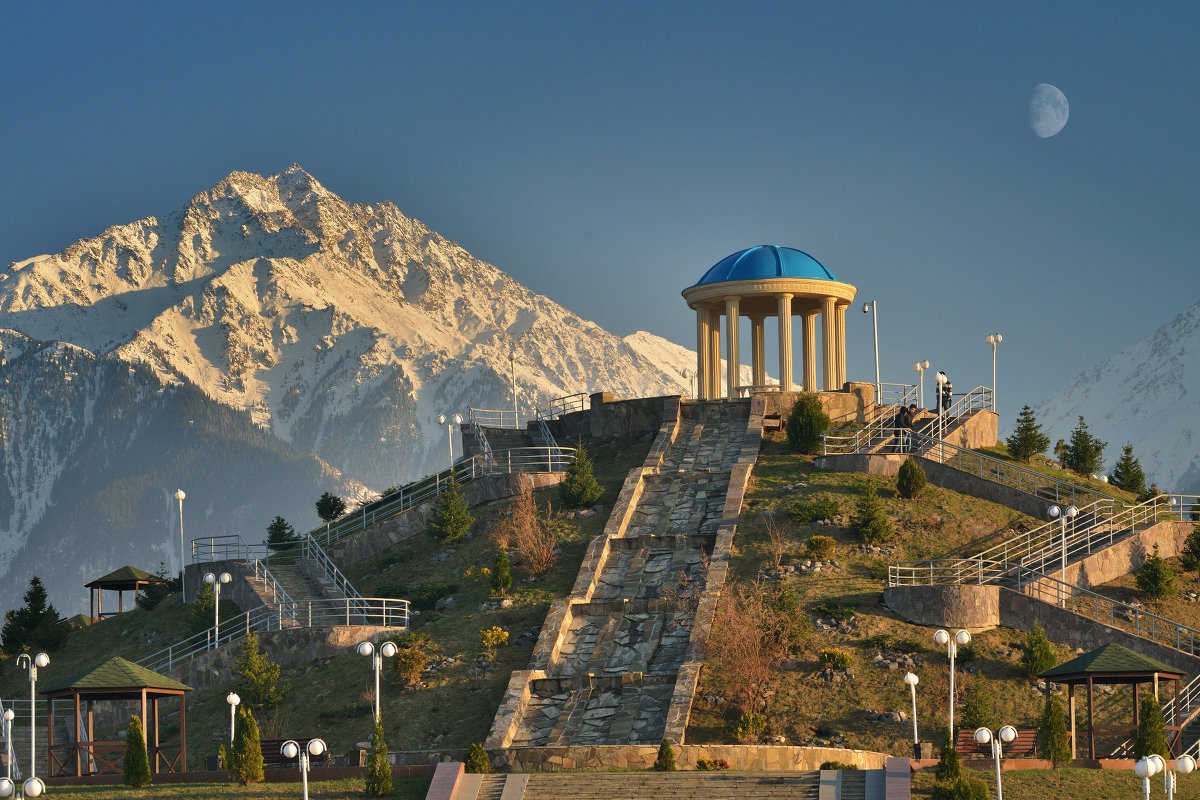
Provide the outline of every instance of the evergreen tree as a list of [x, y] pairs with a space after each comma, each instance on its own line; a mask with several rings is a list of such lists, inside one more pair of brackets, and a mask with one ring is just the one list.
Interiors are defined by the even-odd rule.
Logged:
[[1196, 571], [1200, 570], [1200, 524], [1194, 525], [1186, 540], [1182, 551], [1180, 557], [1181, 564], [1185, 570], [1192, 571]]
[[879, 496], [877, 484], [872, 480], [868, 480], [864, 486], [858, 499], [856, 511], [851, 520], [851, 524], [859, 533], [864, 542], [871, 544], [879, 544], [890, 540], [895, 534], [894, 526], [885, 513], [882, 501]]
[[1083, 416], [1078, 416], [1078, 426], [1072, 431], [1069, 442], [1065, 446], [1063, 456], [1064, 463], [1067, 468], [1081, 475], [1088, 475], [1097, 474], [1103, 470], [1103, 454], [1107, 444], [1091, 434]]
[[243, 703], [237, 710], [238, 721], [235, 727], [235, 737], [227, 760], [230, 777], [245, 786], [253, 782], [261, 782], [264, 778], [264, 765], [259, 728], [250, 708]]
[[1178, 593], [1178, 586], [1173, 571], [1159, 553], [1159, 546], [1155, 544], [1153, 552], [1138, 570], [1136, 576], [1136, 583], [1139, 589], [1147, 600], [1155, 601]]
[[959, 724], [964, 729], [974, 729], [985, 727], [991, 730], [997, 729], [999, 724], [995, 710], [994, 697], [987, 682], [982, 676], [978, 676], [969, 685], [964, 696]]
[[238, 680], [237, 689], [242, 699], [242, 706], [260, 710], [272, 708], [280, 703], [286, 694], [286, 687], [279, 684], [281, 670], [279, 665], [271, 661], [267, 655], [260, 650], [257, 633], [250, 631], [246, 635], [232, 671]]
[[146, 744], [140, 717], [133, 715], [128, 725], [126, 736], [126, 747], [123, 765], [123, 785], [133, 788], [140, 788], [151, 784], [151, 775]]
[[830, 419], [823, 407], [817, 394], [808, 392], [801, 392], [787, 419], [785, 428], [788, 442], [792, 449], [804, 454], [815, 454], [820, 447], [823, 433], [829, 428]]
[[393, 778], [391, 768], [388, 762], [388, 750], [384, 737], [381, 719], [376, 718], [364, 789], [364, 793], [368, 796], [381, 797], [391, 794], [393, 786]]
[[669, 741], [664, 738], [661, 742], [657, 757], [652, 769], [655, 771], [677, 771], [674, 751]]
[[1165, 721], [1160, 704], [1152, 691], [1147, 691], [1142, 696], [1140, 702], [1139, 724], [1133, 747], [1133, 758], [1138, 759], [1157, 753], [1165, 759], [1171, 759], [1165, 731]]
[[203, 631], [213, 626], [216, 606], [216, 599], [213, 585], [201, 582], [196, 590], [194, 598], [188, 609], [189, 624], [192, 630], [196, 632]]
[[901, 465], [897, 477], [897, 489], [900, 496], [906, 499], [916, 499], [926, 486], [926, 475], [920, 464], [910, 457]]
[[69, 633], [69, 629], [60, 619], [59, 614], [53, 605], [48, 603], [48, 597], [45, 587], [38, 577], [34, 575], [24, 596], [24, 604], [20, 609], [6, 611], [4, 626], [0, 631], [0, 647], [12, 656], [28, 649], [56, 650], [63, 645]]
[[1071, 747], [1068, 739], [1065, 712], [1061, 701], [1056, 695], [1052, 695], [1046, 700], [1039, 724], [1036, 745], [1038, 756], [1051, 761], [1056, 769], [1068, 765], [1071, 760]]
[[493, 595], [505, 595], [511, 586], [510, 560], [506, 549], [501, 547], [497, 555], [491, 577], [491, 589]]
[[939, 754], [939, 761], [935, 768], [935, 779], [940, 782], [950, 782], [955, 781], [961, 777], [963, 771], [951, 733], [947, 731], [945, 740]]
[[320, 519], [327, 523], [331, 522], [344, 514], [347, 507], [344, 499], [327, 491], [326, 490], [315, 503], [317, 513]]
[[489, 756], [480, 743], [475, 742], [470, 744], [464, 763], [464, 769], [466, 773], [477, 774], [487, 774], [493, 772], [493, 766]]
[[576, 455], [569, 467], [564, 480], [559, 487], [560, 502], [571, 508], [586, 508], [598, 502], [603, 494], [603, 490], [594, 477], [593, 464], [583, 444], [579, 442], [576, 449]]
[[168, 578], [166, 564], [160, 561], [160, 566], [155, 574], [158, 580], [150, 582], [137, 596], [135, 601], [137, 606], [146, 610], [152, 610], [162, 603], [170, 594], [181, 590], [182, 583], [180, 578]]
[[1021, 662], [1025, 668], [1027, 675], [1030, 679], [1035, 679], [1037, 675], [1050, 669], [1057, 665], [1057, 656], [1040, 622], [1036, 620], [1033, 627], [1025, 637]]
[[293, 526], [280, 516], [276, 516], [267, 527], [267, 546], [272, 550], [286, 550], [301, 539], [293, 527]]
[[1132, 445], [1127, 443], [1123, 448], [1121, 457], [1117, 462], [1110, 477], [1110, 483], [1124, 490], [1139, 496], [1145, 493], [1145, 475], [1139, 460], [1133, 456], [1133, 450]]
[[427, 524], [427, 530], [439, 543], [448, 544], [463, 536], [470, 528], [474, 520], [461, 493], [456, 477], [452, 473], [438, 498], [433, 514]]
[[1019, 461], [1028, 463], [1034, 455], [1044, 452], [1050, 445], [1049, 437], [1042, 432], [1040, 424], [1036, 420], [1034, 412], [1029, 406], [1025, 405], [1019, 415], [1011, 435], [1005, 440], [1010, 456]]

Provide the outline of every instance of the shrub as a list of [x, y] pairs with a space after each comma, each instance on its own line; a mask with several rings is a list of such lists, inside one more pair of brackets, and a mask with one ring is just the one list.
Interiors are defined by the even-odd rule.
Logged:
[[1166, 562], [1159, 554], [1159, 546], [1156, 544], [1152, 553], [1138, 570], [1136, 576], [1136, 583], [1145, 598], [1152, 601], [1161, 599], [1178, 593], [1178, 587], [1174, 573]]
[[993, 695], [987, 682], [981, 677], [976, 677], [966, 689], [962, 705], [961, 716], [959, 723], [962, 729], [976, 729], [984, 726], [990, 730], [997, 730], [998, 724]]
[[672, 747], [668, 740], [664, 738], [661, 742], [657, 757], [652, 769], [656, 771], [668, 772], [677, 770], [674, 752]]
[[491, 576], [490, 584], [493, 595], [505, 595], [511, 586], [511, 578], [510, 561], [506, 548], [499, 548]]
[[1167, 743], [1164, 718], [1161, 707], [1153, 692], [1148, 691], [1143, 694], [1140, 701], [1140, 718], [1133, 748], [1133, 758], [1138, 759], [1157, 753], [1165, 759], [1170, 759], [1171, 755]]
[[33, 576], [24, 597], [24, 605], [20, 608], [6, 612], [0, 638], [3, 644], [3, 650], [11, 655], [15, 655], [27, 649], [40, 648], [52, 651], [62, 646], [69, 634], [69, 628], [61, 622], [57, 609], [48, 602], [48, 594], [38, 576]]
[[452, 472], [438, 497], [433, 514], [427, 524], [427, 530], [440, 544], [446, 544], [461, 538], [472, 526], [474, 520], [461, 493], [457, 479]]
[[456, 584], [442, 582], [440, 583], [422, 585], [412, 588], [406, 587], [400, 594], [408, 594], [412, 605], [420, 611], [426, 611], [434, 608], [437, 602], [443, 598], [450, 596], [458, 592], [460, 587]]
[[849, 668], [853, 659], [849, 652], [838, 648], [828, 648], [820, 650], [818, 658], [821, 664], [827, 669], [843, 670]]
[[873, 580], [880, 581], [886, 581], [888, 577], [888, 563], [886, 559], [880, 558], [876, 558], [869, 561], [867, 565], [868, 573]]
[[490, 628], [480, 630], [479, 635], [479, 639], [484, 651], [485, 656], [490, 662], [495, 656], [496, 649], [501, 646], [507, 645], [509, 638], [509, 633], [498, 626], [494, 626]]
[[897, 477], [897, 490], [901, 497], [908, 499], [916, 499], [926, 486], [926, 475], [920, 464], [910, 457], [900, 467]]
[[769, 551], [768, 566], [773, 567], [779, 567], [783, 558], [790, 532], [790, 526], [787, 522], [781, 523], [773, 516], [767, 516], [764, 523]]
[[987, 782], [982, 779], [970, 774], [962, 774], [951, 780], [936, 782], [929, 793], [930, 800], [989, 800], [989, 788]]
[[1036, 741], [1037, 752], [1040, 757], [1051, 761], [1056, 768], [1068, 765], [1071, 760], [1071, 748], [1068, 740], [1065, 714], [1061, 700], [1056, 695], [1051, 695], [1046, 702], [1040, 719]]
[[886, 514], [881, 500], [878, 494], [878, 485], [871, 479], [865, 484], [859, 497], [855, 513], [851, 521], [852, 526], [857, 530], [863, 541], [869, 544], [878, 544], [886, 542], [893, 538], [895, 534], [894, 526]]
[[806, 555], [810, 558], [816, 560], [827, 560], [833, 556], [836, 550], [836, 541], [831, 537], [823, 535], [812, 535], [805, 541], [804, 550]]
[[540, 514], [534, 497], [531, 482], [517, 475], [517, 491], [508, 516], [501, 519], [493, 531], [493, 537], [501, 547], [511, 545], [520, 557], [522, 569], [531, 576], [540, 576], [549, 570], [555, 559], [554, 552], [559, 539], [559, 528], [552, 516], [552, 510], [548, 506], [545, 518]]
[[249, 706], [244, 703], [237, 708], [237, 722], [234, 740], [228, 760], [228, 769], [232, 779], [244, 785], [254, 782], [261, 782], [264, 778], [263, 770], [264, 766], [259, 728], [257, 723]]
[[792, 449], [805, 454], [815, 454], [821, 445], [822, 434], [829, 428], [830, 420], [816, 393], [802, 392], [799, 396], [788, 417], [785, 426], [788, 443]]
[[939, 761], [935, 769], [935, 777], [938, 782], [950, 782], [955, 781], [962, 776], [962, 768], [952, 736], [948, 731], [939, 755]]
[[1181, 564], [1185, 570], [1194, 571], [1200, 570], [1200, 525], [1194, 525], [1185, 542], [1180, 557]]
[[800, 524], [805, 524], [820, 520], [830, 520], [836, 517], [840, 512], [838, 504], [831, 500], [800, 500], [792, 504], [788, 510], [788, 515], [791, 520]]
[[493, 766], [490, 758], [481, 743], [475, 742], [470, 744], [464, 763], [465, 772], [473, 774], [487, 774], [493, 772]]
[[376, 718], [364, 787], [364, 794], [368, 796], [383, 797], [391, 794], [393, 786], [393, 780], [391, 768], [388, 759], [388, 749], [385, 741], [381, 718]]
[[127, 728], [125, 757], [123, 763], [123, 784], [128, 787], [139, 788], [149, 785], [151, 781], [151, 776], [146, 744], [141, 718], [134, 714], [131, 718]]
[[1122, 450], [1122, 454], [1115, 465], [1110, 479], [1110, 483], [1124, 490], [1139, 496], [1146, 492], [1145, 474], [1139, 460], [1133, 456], [1133, 446], [1127, 443]]
[[794, 638], [801, 632], [795, 620], [804, 616], [793, 611], [777, 610], [791, 603], [791, 599], [785, 596], [775, 596], [758, 583], [731, 583], [727, 584], [716, 610], [709, 639], [705, 670], [711, 670], [734, 708], [743, 711], [752, 711], [760, 705], [777, 668], [788, 655]]
[[559, 487], [560, 501], [569, 508], [586, 508], [598, 502], [603, 495], [603, 490], [594, 477], [593, 464], [582, 442], [577, 444], [576, 457], [569, 466], [564, 480]]
[[697, 760], [697, 769], [704, 771], [712, 771], [729, 770], [729, 763], [723, 759], [715, 759], [701, 758]]
[[1021, 411], [1014, 427], [1013, 433], [1005, 440], [1010, 456], [1016, 460], [1028, 463], [1033, 455], [1044, 452], [1050, 444], [1049, 438], [1042, 433], [1040, 424], [1036, 421], [1034, 411], [1026, 404]]
[[819, 770], [859, 770], [858, 766], [850, 763], [833, 760], [824, 762], [819, 765]]
[[853, 618], [857, 610], [857, 605], [834, 602], [826, 602], [818, 604], [813, 607], [815, 612], [821, 615], [830, 617], [839, 621], [848, 621]]
[[1057, 657], [1053, 647], [1046, 635], [1040, 621], [1035, 621], [1033, 628], [1029, 631], [1025, 638], [1021, 660], [1027, 675], [1031, 680], [1036, 678], [1039, 673], [1046, 671], [1057, 665]]
[[744, 711], [732, 721], [729, 732], [740, 741], [745, 741], [757, 737], [765, 728], [765, 719], [762, 714], [752, 711]]
[[137, 606], [145, 610], [151, 610], [159, 606], [170, 594], [180, 591], [182, 587], [181, 577], [169, 578], [166, 563], [160, 562], [160, 566], [155, 574], [158, 580], [152, 582], [145, 586], [137, 596], [135, 601]]
[[413, 646], [399, 646], [392, 662], [392, 667], [395, 678], [402, 686], [411, 686], [416, 684], [429, 660], [429, 655], [419, 647]]

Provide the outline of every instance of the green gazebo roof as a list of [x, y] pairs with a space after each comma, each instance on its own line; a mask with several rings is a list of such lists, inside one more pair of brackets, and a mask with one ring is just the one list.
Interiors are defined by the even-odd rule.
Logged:
[[164, 691], [170, 694], [178, 694], [193, 691], [192, 687], [118, 657], [114, 657], [100, 665], [57, 684], [41, 692], [44, 696], [68, 694], [79, 692], [91, 694], [123, 690], [127, 693], [134, 690], [147, 689], [153, 691]]
[[1185, 674], [1181, 671], [1162, 662], [1135, 652], [1121, 645], [1111, 643], [1081, 655], [1071, 660], [1039, 674], [1037, 677], [1057, 682], [1063, 682], [1071, 679], [1082, 680], [1089, 677], [1110, 676], [1128, 677], [1145, 676], [1149, 681], [1156, 673], [1179, 677]]
[[142, 582], [161, 582], [163, 578], [132, 566], [126, 565], [100, 578], [94, 580], [87, 584], [86, 588], [110, 588], [109, 584], [121, 584], [130, 585]]

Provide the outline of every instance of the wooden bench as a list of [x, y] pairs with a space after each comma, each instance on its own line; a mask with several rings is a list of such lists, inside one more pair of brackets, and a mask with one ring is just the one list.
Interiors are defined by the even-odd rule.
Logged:
[[[1002, 743], [1002, 751], [1005, 758], [1034, 758], [1037, 729], [1017, 729], [1017, 739], [1009, 743]], [[974, 738], [974, 729], [970, 730], [959, 730], [957, 735], [956, 748], [960, 757], [977, 757], [992, 758], [992, 746], [990, 742], [985, 745], [977, 743]]]
[[[293, 739], [297, 742], [302, 751], [306, 749], [311, 739], [320, 737], [293, 737], [277, 739], [260, 739], [260, 745], [263, 757], [264, 767], [296, 767], [298, 763], [298, 758], [288, 758], [281, 754], [281, 749], [284, 743]], [[310, 765], [314, 766], [325, 763], [331, 759], [330, 753], [327, 749], [321, 756], [310, 756]]]
[[769, 414], [764, 416], [762, 429], [764, 432], [769, 431], [777, 431], [782, 429], [783, 425], [781, 417], [779, 414]]

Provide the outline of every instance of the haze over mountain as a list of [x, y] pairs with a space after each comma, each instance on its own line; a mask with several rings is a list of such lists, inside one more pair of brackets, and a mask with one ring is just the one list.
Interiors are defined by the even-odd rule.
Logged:
[[1081, 373], [1071, 383], [1047, 397], [1035, 406], [1038, 420], [1052, 440], [1067, 439], [1082, 414], [1092, 433], [1108, 443], [1105, 453], [1105, 470], [1110, 473], [1125, 443], [1131, 444], [1147, 475], [1147, 482], [1154, 481], [1164, 492], [1200, 494], [1200, 303], [1196, 303], [1146, 338]]
[[[187, 526], [188, 537], [236, 533], [256, 543], [273, 514], [284, 514], [302, 531], [316, 524], [311, 501], [325, 488], [356, 497], [444, 468], [449, 454], [435, 416], [479, 408], [511, 408], [513, 361], [518, 403], [524, 409], [570, 393], [606, 390], [625, 397], [676, 393], [687, 387], [682, 372], [696, 363], [690, 351], [643, 332], [625, 341], [529, 289], [388, 204], [348, 204], [295, 165], [273, 177], [235, 172], [173, 213], [116, 226], [54, 254], [17, 261], [0, 272], [0, 341], [4, 346], [4, 482], [0, 489], [0, 547], [8, 577], [38, 573], [62, 611], [82, 610], [83, 583], [127, 562], [152, 570], [161, 560], [178, 569], [177, 524], [169, 495], [183, 486], [196, 525]], [[0, 604], [16, 605], [24, 587], [6, 581]]]

